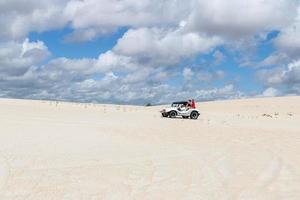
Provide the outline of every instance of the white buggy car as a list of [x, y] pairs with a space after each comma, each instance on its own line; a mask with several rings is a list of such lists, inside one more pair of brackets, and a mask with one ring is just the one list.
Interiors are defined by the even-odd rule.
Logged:
[[198, 110], [193, 108], [190, 108], [186, 105], [188, 105], [188, 102], [186, 101], [183, 101], [179, 102], [173, 102], [171, 105], [171, 107], [166, 108], [160, 111], [163, 117], [167, 117], [174, 118], [178, 116], [182, 116], [181, 117], [186, 119], [189, 118], [193, 119], [197, 119], [200, 114]]

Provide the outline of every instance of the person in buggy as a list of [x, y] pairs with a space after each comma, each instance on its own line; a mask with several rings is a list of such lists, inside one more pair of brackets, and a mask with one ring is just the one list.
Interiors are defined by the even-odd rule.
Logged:
[[191, 99], [189, 100], [185, 103], [181, 105], [180, 106], [178, 109], [180, 111], [188, 111], [190, 109], [195, 109], [196, 108], [195, 101], [194, 99]]
[[191, 108], [196, 109], [196, 104], [194, 99], [192, 99], [191, 102]]
[[192, 99], [188, 100], [188, 104], [187, 107], [190, 108], [195, 109], [196, 107], [195, 100], [194, 99], [190, 100]]
[[189, 102], [185, 103], [179, 106], [178, 109], [180, 111], [187, 111], [189, 108], [189, 103], [187, 103]]

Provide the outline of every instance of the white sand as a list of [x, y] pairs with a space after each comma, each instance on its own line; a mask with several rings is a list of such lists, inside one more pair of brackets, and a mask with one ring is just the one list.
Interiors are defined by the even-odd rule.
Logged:
[[202, 199], [206, 200], [243, 199], [271, 199], [300, 199], [300, 97], [278, 98], [211, 102], [198, 104], [202, 114], [198, 120], [168, 119], [162, 118], [158, 112], [161, 107], [146, 107], [61, 103], [45, 101], [12, 100], [4, 99], [0, 100], [0, 200], [70, 200], [127, 199], [148, 200], [173, 199]]

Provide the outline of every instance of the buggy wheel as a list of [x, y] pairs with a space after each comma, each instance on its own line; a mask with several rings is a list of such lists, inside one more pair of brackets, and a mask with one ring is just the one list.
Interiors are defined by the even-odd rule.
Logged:
[[164, 117], [168, 117], [168, 113], [162, 113], [163, 118]]
[[176, 111], [172, 111], [170, 112], [169, 113], [169, 117], [171, 118], [175, 118], [177, 115]]
[[194, 111], [190, 114], [190, 118], [193, 119], [197, 119], [199, 115], [199, 113], [195, 111]]

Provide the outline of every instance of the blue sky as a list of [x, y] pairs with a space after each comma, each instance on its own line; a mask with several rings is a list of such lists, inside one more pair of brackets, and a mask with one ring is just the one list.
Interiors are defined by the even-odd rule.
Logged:
[[122, 37], [122, 35], [129, 29], [121, 28], [115, 32], [95, 39], [91, 41], [81, 42], [77, 42], [69, 43], [64, 41], [64, 38], [73, 31], [67, 27], [61, 30], [56, 30], [38, 33], [39, 32], [30, 32], [28, 38], [33, 42], [38, 40], [43, 41], [48, 48], [52, 53], [53, 58], [61, 57], [65, 57], [70, 59], [91, 58], [96, 58], [102, 53], [104, 53], [109, 50], [115, 46], [118, 39]]
[[300, 23], [300, 5], [298, 0], [276, 1], [254, 0], [250, 2], [213, 0], [208, 2], [203, 0], [190, 0], [183, 2], [174, 0], [158, 1], [142, 0], [138, 2], [131, 0], [84, 0], [42, 1], [32, 0], [20, 1], [5, 1], [1, 3], [3, 13], [0, 22], [0, 97], [15, 98], [42, 99], [105, 103], [140, 104], [151, 103], [155, 104], [190, 98], [194, 98], [200, 101], [208, 100], [259, 97], [294, 95], [300, 95], [300, 32], [298, 27]]

